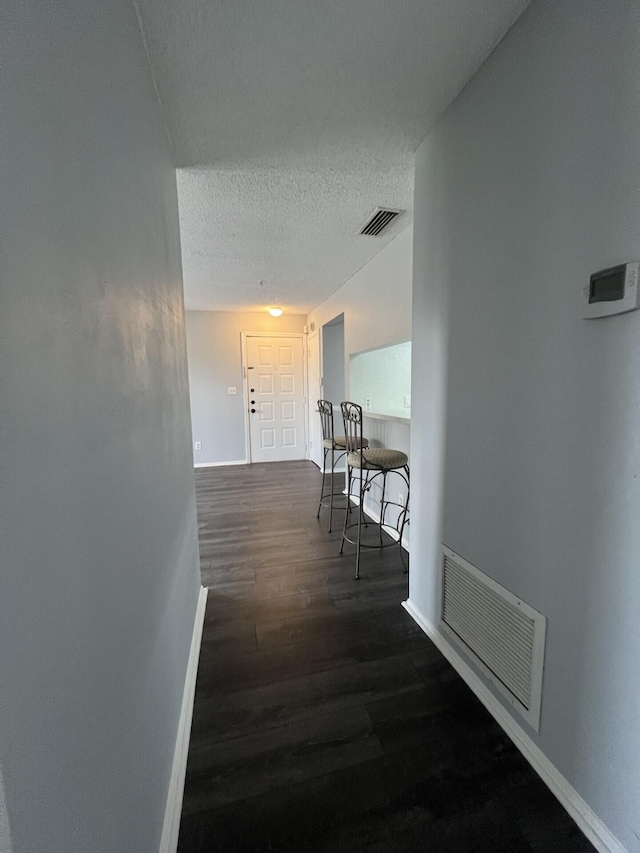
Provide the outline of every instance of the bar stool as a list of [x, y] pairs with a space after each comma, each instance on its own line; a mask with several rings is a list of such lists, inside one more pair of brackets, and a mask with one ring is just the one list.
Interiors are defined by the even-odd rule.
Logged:
[[[347, 456], [348, 485], [347, 490], [347, 498], [349, 506], [352, 495], [351, 485], [355, 469], [359, 471], [360, 488], [358, 516], [357, 521], [349, 524], [349, 512], [345, 513], [342, 541], [340, 551], [342, 555], [345, 542], [356, 545], [356, 563], [355, 578], [359, 579], [360, 552], [362, 547], [387, 547], [396, 543], [392, 541], [385, 543], [382, 536], [384, 526], [391, 527], [398, 532], [400, 545], [402, 549], [402, 535], [408, 522], [409, 490], [410, 482], [408, 458], [404, 452], [385, 448], [366, 449], [362, 444], [362, 407], [352, 402], [346, 401], [341, 403]], [[361, 535], [364, 516], [364, 503], [366, 492], [370, 490], [373, 483], [378, 477], [382, 477], [382, 491], [380, 509], [379, 544], [363, 543]], [[386, 500], [387, 475], [392, 472], [398, 474], [407, 485], [407, 497], [404, 505], [394, 501]], [[385, 515], [389, 506], [396, 506], [402, 508], [394, 526], [385, 524]], [[353, 528], [357, 528], [356, 539], [349, 538], [347, 532]]]
[[[320, 498], [317, 515], [319, 519], [322, 506], [328, 506], [324, 501], [329, 497], [329, 533], [332, 529], [333, 496], [343, 496], [343, 491], [335, 492], [334, 484], [335, 466], [346, 453], [346, 442], [344, 436], [334, 436], [333, 404], [326, 400], [318, 400], [317, 403], [322, 425], [323, 447], [323, 472]], [[327, 461], [329, 453], [331, 454], [330, 491], [325, 493]], [[368, 447], [368, 439], [360, 437], [362, 447]], [[347, 509], [349, 501], [347, 497]]]

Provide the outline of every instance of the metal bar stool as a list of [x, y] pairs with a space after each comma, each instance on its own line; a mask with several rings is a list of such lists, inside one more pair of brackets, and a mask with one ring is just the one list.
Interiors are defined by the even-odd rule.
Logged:
[[[332, 518], [334, 503], [334, 496], [343, 497], [343, 491], [336, 492], [334, 487], [335, 477], [335, 466], [346, 453], [346, 442], [344, 436], [334, 436], [333, 404], [326, 400], [318, 400], [317, 403], [322, 425], [323, 447], [323, 470], [320, 499], [318, 507], [317, 518], [319, 518], [322, 506], [327, 506], [326, 499], [329, 498], [329, 533], [332, 529]], [[330, 491], [326, 492], [325, 488], [328, 454], [331, 454], [330, 485]], [[363, 446], [368, 448], [368, 441], [365, 437]], [[347, 508], [349, 508], [349, 501], [347, 497]]]
[[[393, 529], [399, 533], [400, 548], [402, 548], [402, 535], [408, 520], [409, 494], [410, 482], [408, 458], [404, 452], [385, 448], [376, 448], [370, 449], [362, 445], [362, 407], [349, 401], [341, 402], [347, 457], [347, 497], [349, 504], [352, 496], [351, 486], [355, 469], [359, 471], [360, 484], [358, 518], [356, 522], [349, 523], [349, 512], [345, 513], [343, 533], [340, 552], [342, 555], [345, 542], [356, 545], [356, 563], [355, 578], [359, 579], [360, 552], [362, 547], [387, 547], [396, 543], [383, 541], [383, 528], [393, 526], [385, 524], [385, 516], [389, 506], [399, 506], [401, 510]], [[382, 477], [382, 491], [380, 509], [379, 542], [375, 544], [362, 542], [362, 526], [364, 518], [364, 504], [366, 492], [370, 490], [373, 483], [378, 477]], [[387, 482], [387, 475], [391, 472], [398, 474], [407, 485], [407, 496], [405, 505], [385, 499]], [[355, 539], [348, 537], [348, 530], [358, 528]]]

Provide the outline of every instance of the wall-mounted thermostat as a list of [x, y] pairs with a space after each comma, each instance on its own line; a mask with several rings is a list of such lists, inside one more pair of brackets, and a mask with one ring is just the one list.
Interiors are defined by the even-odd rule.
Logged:
[[589, 285], [584, 288], [582, 317], [588, 319], [604, 317], [631, 311], [640, 307], [638, 279], [640, 263], [636, 262], [617, 266], [600, 271], [591, 275]]

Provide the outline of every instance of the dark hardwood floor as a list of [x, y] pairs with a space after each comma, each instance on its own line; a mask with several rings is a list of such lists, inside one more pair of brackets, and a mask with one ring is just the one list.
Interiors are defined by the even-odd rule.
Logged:
[[288, 851], [374, 853], [480, 853], [586, 853], [594, 849], [460, 678], [400, 606], [408, 592], [397, 548], [364, 552], [360, 581], [353, 581], [353, 553], [338, 556], [341, 512], [328, 535], [326, 511], [316, 520], [320, 474], [311, 462], [204, 469], [196, 472], [203, 585], [210, 586], [199, 667], [179, 845], [180, 853]]

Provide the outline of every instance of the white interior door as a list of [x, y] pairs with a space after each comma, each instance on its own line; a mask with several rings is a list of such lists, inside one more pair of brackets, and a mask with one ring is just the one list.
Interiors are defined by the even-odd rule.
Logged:
[[320, 359], [319, 344], [320, 340], [319, 331], [308, 337], [308, 375], [309, 397], [309, 415], [310, 459], [321, 468], [323, 463], [322, 440], [322, 435], [320, 419], [317, 410], [317, 400], [322, 398], [320, 370]]
[[272, 337], [246, 336], [246, 374], [249, 408], [249, 425], [251, 462], [287, 461], [306, 458], [304, 374], [302, 337]]

